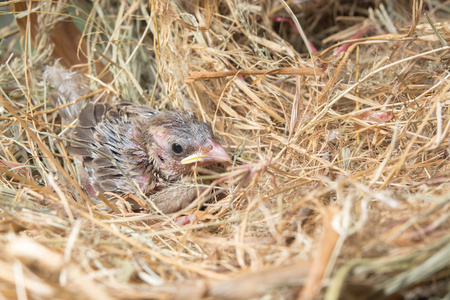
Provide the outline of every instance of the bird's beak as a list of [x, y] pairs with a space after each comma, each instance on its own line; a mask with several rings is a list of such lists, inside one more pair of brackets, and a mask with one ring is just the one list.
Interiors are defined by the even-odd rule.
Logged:
[[196, 162], [200, 165], [204, 165], [206, 164], [222, 162], [231, 160], [231, 157], [229, 155], [220, 144], [213, 140], [210, 140], [210, 144], [209, 147], [205, 147], [201, 149], [197, 152], [181, 160], [181, 164], [191, 164]]

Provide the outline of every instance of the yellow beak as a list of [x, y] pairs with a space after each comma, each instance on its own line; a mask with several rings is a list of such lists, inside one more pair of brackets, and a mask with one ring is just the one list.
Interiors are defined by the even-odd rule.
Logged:
[[223, 148], [220, 144], [213, 140], [210, 140], [212, 148], [208, 146], [205, 154], [201, 149], [197, 152], [181, 160], [181, 164], [190, 164], [197, 163], [200, 165], [222, 162], [231, 160], [231, 158], [227, 152]]

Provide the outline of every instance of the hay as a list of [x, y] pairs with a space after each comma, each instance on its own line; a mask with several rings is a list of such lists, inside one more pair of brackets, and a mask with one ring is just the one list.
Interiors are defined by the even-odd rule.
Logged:
[[[394, 296], [406, 299], [450, 296], [450, 211], [449, 116], [450, 5], [436, 1], [363, 1], [235, 1], [201, 0], [180, 2], [162, 1], [32, 2], [13, 1], [0, 4], [4, 25], [0, 31], [0, 171], [0, 245], [4, 250], [0, 260], [0, 295], [7, 299], [197, 299], [208, 298], [231, 299], [376, 299]], [[50, 99], [53, 93], [42, 76], [45, 66], [62, 57], [60, 65], [84, 71], [94, 93], [115, 95], [159, 109], [183, 108], [194, 111], [199, 118], [211, 124], [234, 160], [229, 165], [200, 173], [199, 179], [209, 179], [216, 194], [210, 202], [200, 199], [189, 210], [165, 216], [151, 210], [147, 213], [127, 213], [126, 205], [112, 204], [109, 212], [96, 207], [78, 184], [77, 169], [66, 150], [68, 125], [64, 125]], [[196, 221], [183, 227], [173, 222], [186, 213], [195, 213]]]

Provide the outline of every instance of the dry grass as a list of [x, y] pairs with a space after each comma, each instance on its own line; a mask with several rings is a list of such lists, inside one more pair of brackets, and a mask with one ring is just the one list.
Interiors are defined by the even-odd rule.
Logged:
[[[449, 297], [450, 259], [450, 173], [449, 154], [450, 106], [450, 46], [450, 4], [434, 1], [363, 1], [259, 1], [116, 1], [80, 2], [33, 2], [34, 12], [24, 2], [0, 3], [1, 18], [14, 13], [19, 22], [0, 28], [0, 132], [0, 181], [0, 245], [3, 250], [0, 259], [0, 296], [7, 299], [193, 299], [208, 298], [231, 299], [377, 299], [393, 296], [414, 299], [421, 297]], [[67, 128], [50, 102], [51, 91], [41, 74], [58, 56], [65, 67], [80, 67], [86, 74], [94, 92], [115, 94], [158, 109], [185, 108], [195, 111], [201, 119], [211, 124], [235, 161], [214, 175], [214, 184], [225, 192], [213, 202], [193, 211], [198, 221], [181, 227], [173, 222], [182, 213], [166, 216], [153, 212], [138, 214], [99, 210], [78, 186], [76, 169], [66, 149]]]

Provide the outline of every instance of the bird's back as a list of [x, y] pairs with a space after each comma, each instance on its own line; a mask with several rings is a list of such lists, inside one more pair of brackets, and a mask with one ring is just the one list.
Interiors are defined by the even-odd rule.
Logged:
[[124, 100], [114, 104], [94, 103], [88, 103], [79, 115], [79, 120], [72, 137], [74, 141], [70, 149], [71, 154], [77, 156], [82, 161], [87, 173], [87, 184], [92, 186], [95, 191], [103, 193], [110, 192], [128, 193], [137, 191], [136, 182], [143, 193], [153, 189], [152, 182], [153, 177], [152, 164], [145, 149], [145, 145], [136, 137], [141, 129], [139, 125], [158, 114], [159, 112], [145, 107], [136, 105]]

